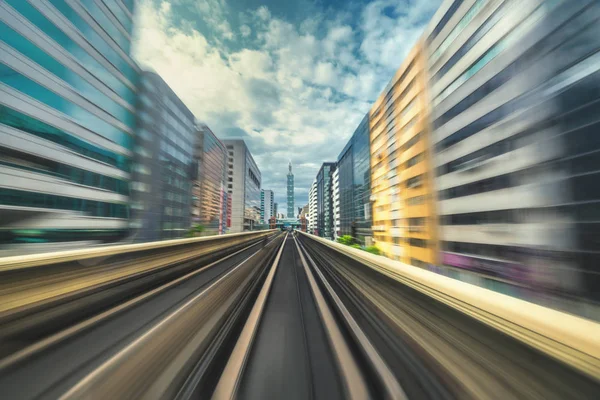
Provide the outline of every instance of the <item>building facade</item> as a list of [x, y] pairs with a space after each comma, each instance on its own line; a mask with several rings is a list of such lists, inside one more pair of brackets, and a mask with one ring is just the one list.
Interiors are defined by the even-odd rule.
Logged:
[[332, 191], [333, 213], [333, 239], [336, 240], [340, 235], [340, 185], [339, 168], [336, 168], [332, 175]]
[[7, 0], [0, 3], [0, 218], [0, 245], [8, 245], [81, 242], [112, 242], [124, 239], [128, 233], [129, 202], [129, 185], [134, 142], [136, 95], [139, 69], [130, 57], [130, 42], [133, 23], [133, 2], [73, 2], [30, 2], [19, 0]]
[[333, 239], [334, 222], [333, 207], [333, 183], [332, 176], [336, 168], [336, 162], [327, 162], [322, 164], [316, 178], [316, 200], [317, 204], [316, 233], [318, 236], [330, 239]]
[[373, 106], [370, 116], [371, 158], [371, 182], [373, 222], [373, 231], [376, 244], [385, 256], [416, 266], [423, 267], [437, 264], [437, 227], [432, 192], [433, 188], [430, 150], [429, 101], [427, 91], [427, 77], [424, 41], [419, 40]]
[[431, 94], [433, 105], [433, 141], [435, 152], [436, 182], [441, 228], [442, 265], [458, 274], [478, 273], [504, 281], [514, 281], [534, 287], [598, 297], [598, 214], [600, 195], [598, 188], [600, 143], [597, 132], [600, 125], [599, 91], [600, 79], [600, 35], [599, 28], [600, 4], [596, 1], [508, 1], [444, 2], [427, 30]]
[[179, 238], [189, 230], [191, 224], [192, 182], [196, 174], [193, 170], [195, 146], [197, 136], [193, 114], [159, 75], [153, 72], [143, 72], [140, 79], [139, 94], [138, 123], [136, 135], [134, 161], [132, 171], [131, 196], [131, 228], [134, 241], [142, 242]]
[[260, 205], [261, 174], [247, 146], [243, 140], [239, 139], [229, 139], [223, 141], [226, 146], [228, 153], [228, 195], [232, 198], [231, 221], [230, 232], [234, 233], [254, 230], [256, 226], [260, 223]]
[[339, 189], [340, 204], [339, 211], [340, 216], [339, 235], [351, 235], [363, 245], [372, 245], [371, 218], [370, 183], [371, 179], [370, 142], [370, 136], [369, 115], [367, 114], [363, 119], [338, 157]]
[[292, 165], [290, 160], [289, 165], [289, 170], [287, 176], [287, 218], [296, 218], [295, 212], [294, 203], [294, 176], [292, 170]]
[[196, 129], [196, 140], [194, 156], [196, 169], [194, 174], [191, 211], [192, 215], [192, 225], [201, 225], [204, 229], [204, 235], [217, 235], [227, 233], [227, 193], [226, 189], [227, 169], [227, 148], [205, 124], [197, 124]]
[[260, 217], [261, 223], [266, 224], [274, 214], [274, 195], [272, 190], [261, 189], [261, 215]]

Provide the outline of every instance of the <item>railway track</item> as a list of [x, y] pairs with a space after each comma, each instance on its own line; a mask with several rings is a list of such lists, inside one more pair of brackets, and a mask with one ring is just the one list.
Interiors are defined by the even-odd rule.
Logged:
[[[9, 317], [0, 324], [0, 337], [22, 338], [5, 347], [0, 361], [0, 391], [6, 398], [23, 399], [137, 398], [150, 399], [408, 399], [569, 399], [594, 399], [600, 391], [599, 382], [478, 321], [384, 275], [347, 256], [305, 236], [282, 232], [265, 242], [262, 238], [196, 257], [196, 266], [175, 265], [104, 290], [89, 289], [88, 296], [52, 303], [52, 307], [26, 309], [23, 318]], [[124, 294], [129, 283], [136, 283], [128, 296]], [[34, 334], [27, 329], [38, 326], [42, 333]], [[53, 321], [45, 330], [43, 321]]]

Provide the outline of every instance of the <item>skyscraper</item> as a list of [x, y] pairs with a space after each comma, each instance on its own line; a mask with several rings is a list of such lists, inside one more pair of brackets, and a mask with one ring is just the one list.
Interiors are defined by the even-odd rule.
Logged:
[[0, 220], [2, 224], [0, 242], [8, 244], [29, 242], [117, 241], [127, 235], [129, 186], [134, 127], [138, 68], [129, 56], [133, 17], [133, 2], [83, 2], [7, 0], [0, 3], [0, 153], [3, 160], [0, 170]]
[[290, 160], [289, 165], [289, 171], [287, 175], [287, 218], [295, 218], [294, 199], [294, 176], [292, 172], [292, 165]]

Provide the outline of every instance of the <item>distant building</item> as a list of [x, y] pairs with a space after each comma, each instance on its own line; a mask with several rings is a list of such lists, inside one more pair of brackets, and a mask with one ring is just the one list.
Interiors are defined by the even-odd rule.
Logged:
[[300, 213], [299, 215], [302, 219], [302, 217], [306, 218], [309, 213], [309, 206], [308, 204], [300, 208]]
[[278, 204], [279, 203], [275, 202], [273, 204], [273, 210], [272, 215], [276, 217], [278, 214]]
[[292, 172], [292, 165], [290, 160], [289, 165], [289, 171], [287, 175], [287, 218], [295, 218], [296, 216], [294, 213], [295, 210], [294, 205], [294, 176]]
[[[0, 246], [5, 245], [62, 243], [62, 249], [70, 242], [86, 242], [72, 245], [80, 247], [91, 242], [115, 242], [126, 238], [129, 226], [129, 188], [134, 147], [136, 96], [139, 69], [129, 55], [132, 29], [132, 1], [122, 5], [108, 1], [100, 8], [93, 2], [77, 2], [77, 12], [64, 2], [48, 1], [34, 5], [27, 1], [11, 0], [0, 2], [1, 33], [2, 43], [0, 73], [0, 148], [2, 162], [0, 166]], [[35, 8], [43, 8], [45, 16]], [[105, 38], [97, 36], [99, 30]], [[96, 21], [107, 20], [106, 24]]]
[[205, 124], [199, 124], [196, 129], [195, 162], [196, 169], [194, 172], [192, 205], [191, 209], [192, 217], [192, 225], [201, 225], [205, 228], [204, 235], [216, 235], [226, 233], [227, 229], [227, 193], [226, 189], [227, 169], [227, 150], [225, 146]]
[[193, 165], [193, 157], [196, 135], [193, 114], [176, 95], [159, 75], [153, 72], [143, 72], [141, 76], [139, 110], [134, 164], [132, 169], [131, 202], [132, 215], [130, 224], [135, 241], [144, 242], [182, 237], [190, 227], [191, 215]]
[[262, 224], [267, 224], [273, 215], [274, 203], [274, 195], [272, 190], [261, 189], [261, 211], [260, 220]]
[[260, 224], [260, 202], [261, 174], [245, 142], [240, 139], [229, 139], [223, 141], [226, 146], [228, 153], [228, 193], [232, 199], [231, 226], [230, 232], [234, 233], [238, 232], [255, 230], [256, 225]]

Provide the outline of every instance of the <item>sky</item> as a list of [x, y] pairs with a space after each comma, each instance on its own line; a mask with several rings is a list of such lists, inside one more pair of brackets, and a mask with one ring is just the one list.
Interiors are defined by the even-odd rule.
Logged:
[[441, 0], [164, 0], [137, 0], [133, 56], [143, 68], [158, 72], [199, 120], [206, 123], [219, 138], [241, 138], [245, 140], [261, 172], [263, 189], [273, 189], [280, 210], [286, 210], [286, 173], [291, 159], [295, 176], [295, 206], [307, 205], [309, 188], [322, 162], [335, 161], [351, 135], [419, 37]]

